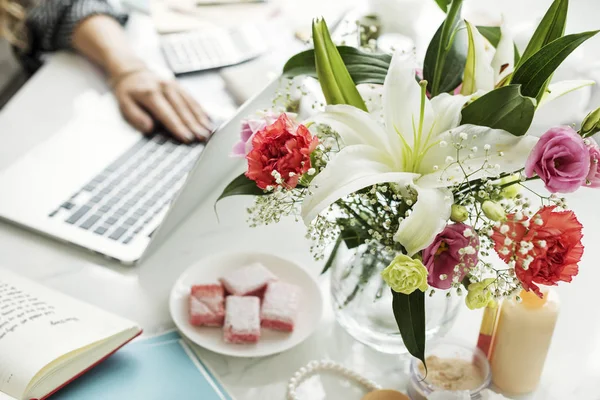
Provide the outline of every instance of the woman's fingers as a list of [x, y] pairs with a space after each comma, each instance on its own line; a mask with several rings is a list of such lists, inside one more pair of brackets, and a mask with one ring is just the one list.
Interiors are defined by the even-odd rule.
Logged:
[[213, 130], [213, 124], [208, 116], [197, 101], [186, 91], [179, 88], [179, 92], [190, 109], [195, 116], [197, 121], [205, 128], [210, 132], [214, 131]]
[[181, 141], [188, 143], [195, 140], [195, 136], [182, 120], [171, 104], [161, 92], [151, 92], [150, 94], [143, 96], [139, 99], [143, 106], [148, 109], [156, 119], [162, 123], [168, 131]]
[[153, 130], [156, 121], [162, 124], [174, 137], [183, 142], [189, 143], [195, 140], [206, 140], [210, 135], [212, 129], [210, 120], [196, 101], [178, 85], [177, 81], [164, 81], [149, 71], [141, 71], [130, 75], [120, 81], [115, 88], [115, 93], [118, 97], [122, 112], [128, 122], [141, 131], [147, 133]]
[[145, 111], [131, 98], [125, 95], [119, 97], [120, 110], [127, 121], [135, 128], [143, 133], [148, 134], [153, 130], [154, 124], [150, 115]]
[[180, 91], [174, 85], [164, 84], [163, 89], [164, 95], [185, 125], [191, 130], [198, 140], [205, 140], [209, 137], [210, 132], [200, 121], [192, 110]]

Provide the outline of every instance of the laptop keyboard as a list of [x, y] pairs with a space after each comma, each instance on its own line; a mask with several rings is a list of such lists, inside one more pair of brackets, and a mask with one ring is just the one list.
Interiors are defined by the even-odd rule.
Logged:
[[66, 201], [48, 215], [53, 218], [61, 218], [66, 223], [125, 244], [129, 243], [152, 221], [168, 206], [180, 188], [203, 148], [204, 144], [181, 145], [163, 136], [156, 135], [149, 137], [144, 137], [116, 160], [97, 175]]
[[161, 36], [161, 46], [165, 57], [174, 74], [179, 74], [216, 68], [237, 64], [254, 58], [266, 51], [267, 47], [263, 35], [257, 27], [250, 25], [243, 25], [237, 28], [217, 30], [204, 30], [175, 33]]

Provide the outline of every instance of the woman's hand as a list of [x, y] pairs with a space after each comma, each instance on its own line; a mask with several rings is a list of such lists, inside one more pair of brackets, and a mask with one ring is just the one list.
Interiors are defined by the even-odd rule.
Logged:
[[207, 139], [211, 131], [211, 124], [209, 119], [195, 100], [173, 80], [164, 80], [146, 68], [143, 60], [137, 57], [129, 44], [123, 28], [112, 17], [104, 15], [95, 15], [81, 21], [73, 31], [72, 43], [74, 48], [102, 67], [108, 75], [123, 114], [129, 123], [144, 133], [150, 133], [154, 128], [156, 123], [160, 123], [178, 139], [184, 142]]
[[211, 122], [197, 102], [174, 80], [164, 80], [145, 68], [123, 73], [113, 81], [113, 88], [119, 103], [121, 111], [127, 121], [133, 126], [144, 133], [150, 133], [154, 129], [156, 121], [161, 124], [178, 139], [186, 143], [196, 140], [206, 140], [211, 132]]

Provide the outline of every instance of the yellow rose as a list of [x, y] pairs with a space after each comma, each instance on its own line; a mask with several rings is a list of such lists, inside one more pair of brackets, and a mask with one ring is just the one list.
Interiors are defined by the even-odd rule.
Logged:
[[465, 300], [466, 304], [469, 309], [473, 310], [486, 307], [489, 303], [494, 301], [493, 294], [488, 286], [494, 282], [495, 278], [487, 278], [480, 282], [472, 283], [468, 286], [468, 293]]
[[424, 292], [428, 289], [427, 280], [428, 272], [422, 262], [401, 253], [392, 261], [390, 265], [383, 270], [381, 274], [383, 278], [395, 292], [402, 293], [408, 295], [418, 289]]

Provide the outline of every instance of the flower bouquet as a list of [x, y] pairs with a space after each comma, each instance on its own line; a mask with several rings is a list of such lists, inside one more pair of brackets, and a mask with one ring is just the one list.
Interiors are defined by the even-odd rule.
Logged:
[[[536, 110], [559, 96], [593, 83], [587, 80], [551, 83], [552, 75], [569, 54], [597, 32], [564, 35], [568, 0], [555, 0], [521, 55], [505, 27], [478, 27], [461, 18], [462, 0], [435, 0], [448, 14], [430, 43], [422, 66], [409, 54], [388, 55], [334, 44], [323, 19], [313, 21], [314, 49], [293, 56], [285, 66], [283, 76], [289, 79], [301, 75], [317, 79], [327, 104], [317, 107], [309, 118], [302, 121], [288, 110], [263, 110], [245, 120], [234, 153], [247, 159], [247, 170], [226, 188], [220, 198], [236, 195], [256, 195], [256, 202], [249, 210], [251, 225], [274, 223], [288, 215], [303, 219], [314, 242], [311, 250], [317, 259], [324, 259], [324, 250], [334, 248], [323, 269], [329, 268], [341, 243], [352, 249], [366, 243], [392, 260], [381, 274], [391, 289], [393, 312], [405, 346], [412, 355], [424, 361], [426, 291], [431, 295], [438, 290], [465, 296], [468, 308], [480, 308], [497, 298], [514, 295], [523, 289], [542, 295], [539, 286], [568, 282], [576, 275], [583, 251], [581, 223], [557, 193], [570, 193], [582, 187], [600, 187], [600, 148], [591, 136], [600, 130], [600, 111], [591, 112], [578, 131], [570, 126], [550, 127], [540, 138], [529, 132]], [[538, 194], [528, 182], [541, 180], [550, 194]], [[368, 108], [359, 87], [372, 84]], [[539, 201], [530, 201], [520, 189], [533, 193]], [[494, 261], [493, 252], [504, 262]]]

